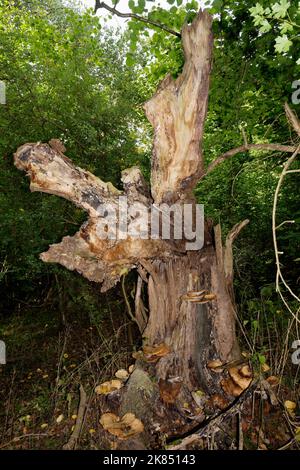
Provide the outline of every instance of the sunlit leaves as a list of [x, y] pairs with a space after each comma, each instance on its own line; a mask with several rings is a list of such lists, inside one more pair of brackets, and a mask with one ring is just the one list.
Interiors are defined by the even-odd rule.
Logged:
[[250, 8], [251, 15], [254, 17], [261, 16], [263, 15], [265, 10], [264, 9], [261, 4], [257, 3], [254, 7]]
[[281, 0], [280, 3], [275, 3], [272, 7], [273, 17], [277, 19], [285, 17], [289, 8], [291, 4], [289, 1], [285, 0]]
[[281, 53], [288, 52], [292, 44], [292, 41], [290, 40], [289, 39], [285, 33], [283, 36], [280, 36], [275, 39], [275, 50], [279, 53]]
[[222, 1], [224, 0], [214, 0], [212, 6], [211, 12], [214, 13], [219, 13], [222, 7], [224, 2]]
[[299, 21], [299, 15], [294, 5], [292, 5], [290, 1], [285, 0], [281, 0], [274, 3], [265, 9], [260, 3], [256, 3], [256, 5], [249, 10], [254, 20], [254, 25], [258, 27], [261, 33], [269, 33], [273, 27], [275, 30], [279, 27], [280, 33], [275, 39], [275, 51], [280, 54], [285, 54], [289, 52], [294, 41], [297, 42], [297, 34], [295, 34], [295, 29], [299, 30], [300, 26]]
[[272, 28], [272, 27], [268, 20], [264, 18], [261, 22], [260, 25], [260, 31], [264, 33], [265, 33], [271, 30]]

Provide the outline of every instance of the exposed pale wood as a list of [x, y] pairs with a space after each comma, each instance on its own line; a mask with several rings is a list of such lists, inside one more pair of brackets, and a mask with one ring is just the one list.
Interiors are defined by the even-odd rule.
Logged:
[[98, 217], [97, 209], [104, 200], [117, 205], [117, 196], [121, 194], [111, 183], [105, 183], [94, 175], [89, 172], [77, 167], [60, 151], [53, 148], [47, 144], [37, 143], [38, 144], [30, 143], [22, 146], [18, 149], [14, 156], [15, 166], [21, 170], [25, 170], [30, 178], [30, 187], [31, 191], [38, 191], [56, 195], [67, 199], [88, 212], [91, 217]]
[[[52, 141], [52, 145], [38, 143], [34, 144], [25, 144], [18, 149], [14, 156], [15, 165], [18, 169], [26, 171], [31, 180], [30, 187], [31, 191], [39, 191], [57, 195], [71, 201], [79, 207], [87, 211], [89, 218], [74, 236], [67, 236], [59, 243], [50, 246], [49, 250], [41, 255], [42, 261], [59, 263], [69, 269], [77, 271], [91, 281], [102, 283], [102, 292], [108, 289], [118, 282], [122, 274], [136, 266], [141, 258], [169, 257], [173, 254], [172, 246], [167, 242], [160, 240], [146, 240], [133, 238], [129, 236], [124, 239], [108, 239], [101, 236], [103, 221], [99, 214], [99, 208], [105, 202], [118, 211], [118, 197], [123, 194], [127, 197], [129, 205], [138, 202], [142, 207], [149, 208], [150, 202], [149, 190], [139, 169], [135, 167], [124, 171], [122, 177], [124, 192], [119, 191], [110, 183], [106, 183], [92, 174], [74, 165], [62, 152], [62, 148]], [[137, 217], [128, 219], [128, 229], [138, 221]]]
[[204, 125], [207, 109], [213, 40], [211, 29], [212, 17], [206, 12], [200, 12], [197, 17], [191, 25], [185, 25], [182, 31], [182, 40], [185, 56], [185, 64], [182, 74], [175, 80], [169, 75], [162, 81], [157, 92], [144, 106], [148, 118], [154, 128], [155, 133], [152, 160], [151, 191], [155, 203], [166, 202], [173, 202], [190, 197], [190, 193], [204, 169], [201, 145]]
[[296, 115], [292, 110], [288, 104], [289, 103], [285, 103], [285, 110], [287, 118], [294, 130], [298, 135], [299, 137], [300, 135], [300, 121]]

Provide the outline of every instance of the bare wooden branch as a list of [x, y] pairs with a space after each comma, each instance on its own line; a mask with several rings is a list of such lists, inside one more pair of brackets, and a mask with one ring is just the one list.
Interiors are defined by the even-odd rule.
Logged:
[[94, 12], [96, 13], [98, 9], [102, 8], [119, 17], [133, 19], [144, 23], [153, 27], [158, 28], [166, 32], [179, 38], [181, 38], [181, 34], [162, 24], [154, 21], [148, 18], [132, 13], [123, 13], [119, 11], [114, 7], [111, 7], [104, 2], [100, 2], [99, 0], [96, 0]]
[[285, 110], [287, 118], [294, 130], [298, 135], [299, 137], [300, 135], [300, 122], [299, 120], [288, 104], [289, 103], [285, 103]]
[[249, 219], [245, 219], [245, 220], [237, 224], [231, 229], [226, 238], [225, 245], [223, 248], [222, 238], [221, 225], [219, 224], [214, 227], [215, 241], [216, 255], [218, 264], [220, 268], [224, 273], [226, 281], [230, 284], [233, 280], [233, 262], [232, 245], [242, 229], [250, 222]]
[[208, 166], [205, 173], [201, 177], [201, 179], [211, 172], [218, 166], [226, 160], [240, 153], [246, 152], [251, 150], [274, 151], [293, 153], [297, 147], [292, 146], [277, 144], [246, 144], [248, 145], [243, 145], [236, 148], [230, 150], [222, 154], [213, 160]]
[[91, 173], [75, 166], [61, 151], [47, 144], [39, 143], [35, 144], [29, 143], [20, 147], [17, 151], [14, 156], [15, 165], [18, 169], [26, 171], [31, 180], [30, 187], [31, 191], [38, 191], [56, 195], [62, 197], [71, 201], [79, 207], [87, 211], [91, 217], [98, 217], [97, 210], [103, 201], [109, 201], [113, 204], [117, 204], [121, 191], [117, 190], [111, 183], [105, 183], [101, 180]]
[[249, 219], [245, 219], [245, 220], [235, 225], [228, 234], [226, 238], [225, 246], [224, 251], [224, 271], [225, 277], [228, 282], [232, 283], [233, 279], [233, 260], [232, 247], [235, 240], [243, 228], [250, 222]]
[[300, 144], [291, 157], [285, 163], [276, 188], [274, 197], [272, 215], [272, 225], [273, 241], [275, 256], [277, 272], [276, 273], [276, 290], [279, 294], [283, 302], [289, 311], [292, 315], [296, 323], [300, 323], [298, 316], [299, 310], [295, 313], [283, 295], [281, 287], [281, 282], [284, 287], [295, 300], [300, 304], [300, 298], [296, 295], [287, 282], [282, 273], [281, 268], [280, 255], [281, 253], [278, 248], [277, 231], [279, 227], [286, 223], [291, 221], [285, 221], [277, 226], [276, 220], [277, 214], [277, 207], [280, 190], [284, 179], [291, 165], [299, 154], [300, 150]]
[[86, 393], [82, 384], [80, 384], [80, 401], [77, 415], [76, 422], [74, 429], [67, 443], [63, 446], [63, 450], [74, 450], [74, 447], [75, 448], [80, 435], [80, 433], [82, 426], [85, 412], [86, 408], [87, 397]]

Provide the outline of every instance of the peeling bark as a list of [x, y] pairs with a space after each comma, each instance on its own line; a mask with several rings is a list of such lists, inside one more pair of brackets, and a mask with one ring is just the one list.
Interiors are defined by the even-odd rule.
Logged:
[[182, 40], [185, 57], [185, 64], [182, 73], [175, 82], [169, 74], [162, 82], [157, 92], [144, 106], [147, 117], [153, 126], [155, 131], [152, 161], [151, 186], [152, 196], [156, 204], [163, 202], [171, 203], [181, 200], [185, 200], [191, 198], [191, 192], [204, 170], [204, 165], [201, 147], [203, 132], [207, 109], [213, 40], [211, 31], [212, 17], [206, 12], [200, 12], [197, 17], [191, 25], [185, 25], [182, 31]]

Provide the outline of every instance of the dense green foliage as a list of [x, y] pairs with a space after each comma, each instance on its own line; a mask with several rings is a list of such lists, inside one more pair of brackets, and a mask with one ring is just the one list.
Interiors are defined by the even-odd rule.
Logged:
[[129, 68], [125, 65], [126, 44], [121, 37], [101, 28], [98, 19], [89, 13], [81, 13], [51, 3], [48, 9], [39, 2], [30, 2], [30, 10], [25, 5], [13, 6], [11, 1], [1, 3], [0, 44], [0, 79], [7, 83], [7, 104], [0, 107], [1, 205], [1, 261], [7, 272], [1, 288], [7, 293], [1, 297], [7, 301], [17, 293], [17, 298], [29, 294], [46, 281], [41, 278], [58, 269], [46, 266], [38, 259], [38, 254], [46, 249], [49, 244], [60, 240], [62, 236], [72, 233], [85, 216], [71, 204], [58, 198], [28, 193], [28, 180], [13, 167], [12, 156], [17, 147], [26, 142], [47, 141], [54, 137], [64, 140], [69, 155], [77, 164], [118, 185], [120, 171], [132, 164], [142, 164], [146, 153], [137, 142], [137, 137], [140, 133], [140, 104], [145, 99], [143, 88], [139, 82], [138, 66]]

